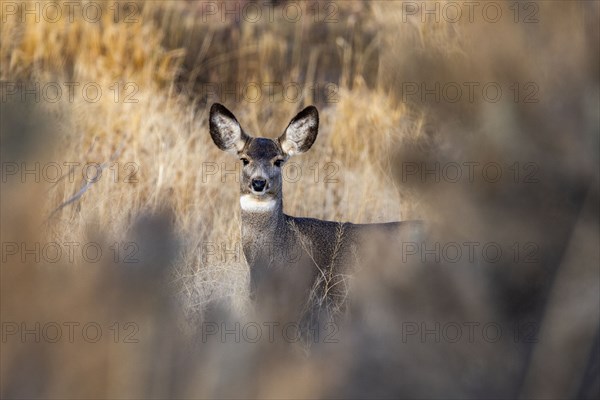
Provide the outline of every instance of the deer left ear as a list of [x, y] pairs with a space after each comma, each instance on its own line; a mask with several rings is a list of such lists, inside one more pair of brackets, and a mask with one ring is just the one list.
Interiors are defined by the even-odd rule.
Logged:
[[317, 109], [313, 106], [308, 106], [295, 116], [291, 121], [283, 134], [278, 140], [284, 152], [289, 156], [303, 153], [309, 150], [315, 141], [318, 133], [319, 118]]
[[211, 106], [209, 118], [209, 131], [214, 143], [222, 150], [235, 155], [242, 151], [249, 138], [244, 132], [233, 114], [225, 107], [218, 103], [216, 103]]

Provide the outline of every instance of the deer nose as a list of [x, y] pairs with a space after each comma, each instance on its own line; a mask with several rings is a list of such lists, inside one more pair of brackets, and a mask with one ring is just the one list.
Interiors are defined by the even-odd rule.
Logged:
[[252, 179], [251, 185], [253, 190], [257, 192], [262, 192], [265, 188], [267, 183], [265, 179]]

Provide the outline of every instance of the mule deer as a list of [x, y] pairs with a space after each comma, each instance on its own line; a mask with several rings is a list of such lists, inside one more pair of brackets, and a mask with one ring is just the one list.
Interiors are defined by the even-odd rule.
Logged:
[[342, 310], [348, 287], [346, 278], [350, 269], [360, 255], [367, 240], [382, 244], [392, 235], [403, 240], [413, 239], [421, 232], [421, 223], [417, 221], [396, 222], [377, 224], [360, 224], [333, 222], [310, 218], [298, 218], [284, 214], [282, 194], [282, 166], [289, 157], [309, 151], [317, 136], [319, 121], [318, 110], [313, 106], [307, 107], [293, 118], [281, 136], [277, 139], [250, 136], [242, 128], [232, 113], [221, 104], [216, 103], [211, 106], [209, 121], [211, 138], [218, 147], [242, 160], [240, 195], [242, 248], [250, 269], [251, 292], [255, 298], [271, 305], [271, 310], [277, 309], [283, 313], [299, 312], [317, 322], [325, 311], [327, 316]]

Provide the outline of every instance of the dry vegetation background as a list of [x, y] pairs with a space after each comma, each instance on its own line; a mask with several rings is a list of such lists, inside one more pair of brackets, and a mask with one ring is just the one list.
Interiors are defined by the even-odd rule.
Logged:
[[[498, 2], [506, 14], [495, 24], [475, 15], [475, 22], [421, 21], [421, 13], [409, 17], [401, 1], [319, 3], [320, 15], [308, 12], [309, 2], [301, 3], [303, 18], [292, 24], [280, 14], [287, 1], [274, 5], [274, 21], [262, 17], [257, 23], [202, 14], [204, 1], [135, 2], [134, 22], [123, 20], [133, 6], [122, 3], [116, 22], [114, 3], [102, 3], [102, 20], [93, 24], [80, 17], [23, 22], [2, 7], [0, 38], [0, 80], [25, 84], [59, 82], [98, 83], [104, 94], [93, 103], [76, 94], [71, 102], [64, 91], [60, 102], [21, 100], [18, 94], [2, 100], [2, 163], [46, 163], [74, 162], [111, 163], [98, 181], [86, 187], [80, 169], [57, 183], [10, 177], [2, 183], [2, 323], [97, 322], [105, 329], [99, 343], [20, 340], [19, 334], [2, 338], [1, 379], [2, 398], [121, 398], [308, 397], [535, 398], [595, 397], [600, 391], [598, 375], [598, 141], [599, 121], [598, 2], [538, 2], [537, 23], [514, 23], [509, 3]], [[208, 162], [233, 169], [236, 163], [212, 144], [208, 132], [207, 111], [213, 101], [223, 101], [251, 134], [278, 137], [291, 117], [306, 104], [317, 104], [321, 117], [320, 135], [311, 151], [295, 160], [303, 171], [300, 181], [284, 183], [284, 206], [287, 214], [362, 223], [421, 218], [432, 224], [439, 242], [497, 242], [507, 250], [513, 242], [537, 244], [536, 262], [526, 264], [505, 258], [498, 264], [480, 260], [449, 265], [364, 265], [354, 279], [350, 318], [340, 330], [338, 343], [313, 345], [309, 357], [295, 346], [202, 339], [202, 321], [252, 321], [247, 299], [247, 271], [239, 242], [238, 185], [230, 175], [223, 184], [219, 175], [202, 177]], [[538, 182], [439, 182], [402, 179], [401, 166], [408, 162], [536, 163]], [[452, 102], [406, 97], [405, 82], [498, 82], [505, 90], [513, 83], [535, 82], [539, 90], [535, 104], [514, 100], [508, 89], [496, 104], [479, 97]], [[501, 340], [450, 343], [428, 339], [405, 343], [401, 340], [405, 323], [494, 322], [505, 328]], [[103, 250], [102, 261], [90, 264], [76, 250], [75, 260], [52, 263], [7, 255], [5, 243], [98, 243]], [[205, 95], [206, 84], [268, 82], [297, 83], [306, 90], [294, 101], [263, 95], [258, 102]], [[138, 343], [114, 343], [107, 330], [115, 321], [136, 323]], [[124, 264], [124, 247], [116, 263], [111, 244], [136, 243], [138, 263]], [[514, 340], [514, 326], [535, 327], [536, 341]], [[238, 259], [206, 253], [213, 246], [239, 249]], [[135, 103], [125, 103], [126, 83], [135, 83]], [[337, 182], [324, 182], [328, 163], [335, 165]], [[131, 170], [127, 163], [135, 166], [134, 182], [125, 182]], [[120, 82], [119, 101], [109, 87]], [[323, 22], [333, 9], [337, 22]], [[313, 163], [319, 163], [319, 180], [314, 179]]]

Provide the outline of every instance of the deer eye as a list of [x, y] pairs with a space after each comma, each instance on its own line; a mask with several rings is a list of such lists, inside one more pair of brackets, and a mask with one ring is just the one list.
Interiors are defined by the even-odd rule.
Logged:
[[281, 167], [283, 165], [284, 161], [283, 159], [278, 159], [274, 161], [274, 165], [277, 167]]
[[243, 157], [239, 159], [242, 161], [242, 162], [244, 166], [248, 165], [250, 161], [247, 158]]

